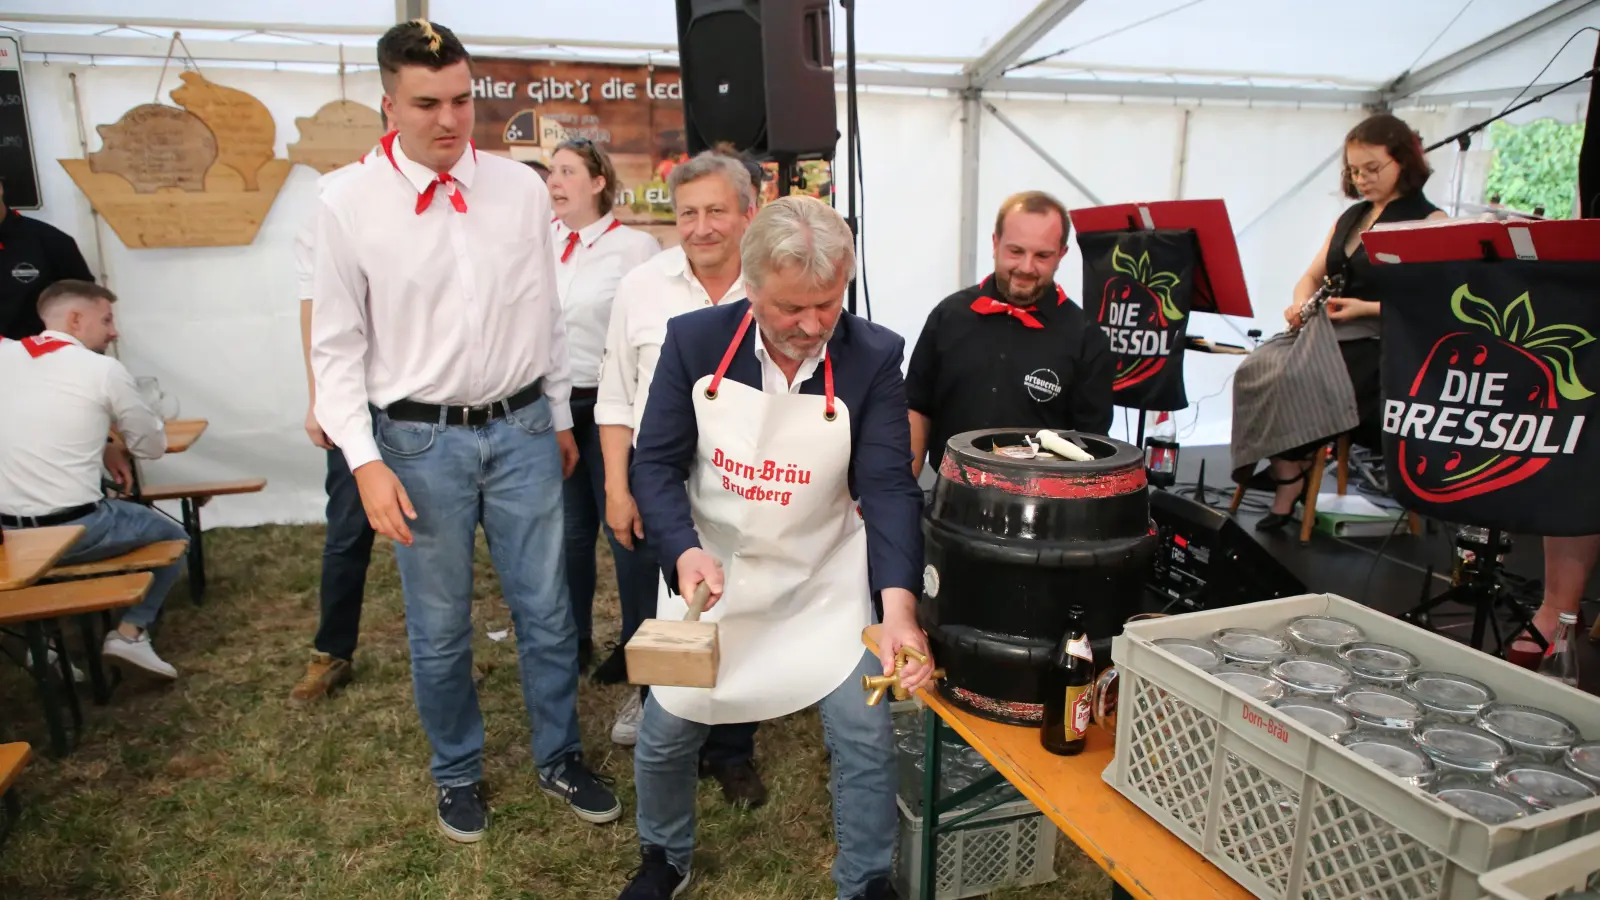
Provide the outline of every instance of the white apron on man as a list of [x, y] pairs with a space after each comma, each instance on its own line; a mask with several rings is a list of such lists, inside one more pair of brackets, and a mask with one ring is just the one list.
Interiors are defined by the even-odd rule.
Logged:
[[[821, 701], [855, 671], [864, 651], [859, 634], [872, 621], [865, 526], [848, 486], [851, 445], [849, 410], [833, 394], [831, 359], [823, 358], [825, 395], [770, 394], [723, 377], [753, 320], [747, 313], [716, 373], [700, 378], [692, 388], [699, 442], [686, 490], [702, 547], [724, 566], [725, 587], [720, 601], [700, 619], [718, 622], [721, 659], [715, 688], [652, 687], [651, 694], [664, 709], [681, 718], [707, 724], [754, 722], [786, 715]], [[684, 598], [667, 594], [663, 584], [657, 616], [680, 621], [687, 610]]]

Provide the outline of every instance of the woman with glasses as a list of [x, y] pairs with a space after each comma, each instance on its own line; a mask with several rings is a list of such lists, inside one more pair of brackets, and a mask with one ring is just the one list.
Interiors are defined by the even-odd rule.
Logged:
[[[604, 464], [594, 414], [602, 355], [616, 288], [623, 275], [661, 250], [658, 241], [647, 233], [622, 225], [612, 213], [620, 188], [613, 163], [604, 150], [584, 137], [562, 142], [551, 156], [547, 183], [556, 219], [551, 225], [557, 287], [564, 314], [573, 385], [572, 398], [573, 431], [580, 453], [577, 467], [563, 485], [566, 579], [579, 639], [579, 669], [586, 670], [593, 657], [592, 608], [596, 582], [596, 539], [605, 522]], [[653, 557], [633, 548], [632, 535], [621, 542], [605, 528], [615, 564], [622, 617], [622, 636], [614, 652], [597, 668], [594, 678], [603, 683], [620, 683], [627, 678], [622, 646], [645, 615], [654, 610], [658, 574]]]
[[[1329, 277], [1343, 284], [1324, 306], [1354, 395], [1359, 424], [1350, 432], [1353, 442], [1371, 448], [1381, 447], [1381, 395], [1378, 302], [1370, 299], [1372, 264], [1361, 244], [1361, 234], [1376, 224], [1448, 217], [1425, 197], [1422, 190], [1431, 173], [1418, 134], [1396, 116], [1378, 113], [1360, 122], [1346, 136], [1341, 182], [1345, 196], [1358, 201], [1341, 215], [1295, 288], [1293, 301], [1283, 313], [1291, 328], [1301, 327], [1301, 310]], [[1302, 500], [1308, 472], [1318, 452], [1335, 434], [1271, 454], [1269, 476], [1276, 489], [1270, 512], [1256, 524], [1257, 531], [1275, 530], [1292, 521], [1294, 506]], [[1235, 416], [1248, 400], [1236, 394]], [[1313, 374], [1286, 372], [1289, 381], [1297, 374], [1312, 378]]]

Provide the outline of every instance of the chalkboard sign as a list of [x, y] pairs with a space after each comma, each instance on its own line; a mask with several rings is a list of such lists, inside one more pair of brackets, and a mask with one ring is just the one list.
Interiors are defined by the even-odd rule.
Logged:
[[22, 82], [20, 47], [15, 38], [0, 37], [0, 177], [4, 183], [4, 201], [6, 206], [15, 209], [38, 209], [41, 205], [37, 170], [35, 163]]

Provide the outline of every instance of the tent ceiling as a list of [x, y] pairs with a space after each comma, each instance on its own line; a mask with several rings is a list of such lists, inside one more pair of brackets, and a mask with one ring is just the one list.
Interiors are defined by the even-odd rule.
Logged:
[[[1305, 100], [1323, 95], [1331, 102], [1369, 102], [1403, 73], [1451, 58], [1532, 17], [1561, 18], [1535, 34], [1423, 89], [1424, 94], [1519, 90], [1576, 28], [1600, 22], [1600, 0], [1344, 0], [1333, 7], [1321, 0], [913, 0], [858, 0], [857, 45], [865, 70], [886, 74], [875, 83], [915, 87], [960, 87], [960, 73], [1004, 41], [1019, 22], [1060, 20], [1019, 53], [1022, 63], [1066, 49], [1058, 56], [1006, 72], [1007, 81], [988, 84], [989, 89], [1057, 93], [1072, 92], [1126, 94]], [[277, 0], [269, 4], [239, 0], [9, 0], [0, 16], [30, 35], [96, 34], [124, 22], [162, 38], [180, 26], [191, 40], [285, 40], [248, 34], [256, 27], [291, 36], [294, 43], [365, 45], [395, 18], [395, 0]], [[494, 0], [429, 0], [429, 15], [467, 37], [483, 38], [479, 51], [512, 48], [535, 53], [562, 47], [608, 48], [635, 57], [671, 52], [677, 34], [673, 0], [593, 0], [507, 4]], [[1594, 39], [1580, 37], [1541, 81], [1547, 84], [1573, 78], [1588, 68]], [[1065, 11], [1065, 17], [1036, 14], [1052, 8]], [[115, 37], [140, 37], [129, 30], [113, 30]], [[842, 12], [836, 11], [835, 32], [842, 30]], [[843, 54], [842, 33], [834, 48]]]

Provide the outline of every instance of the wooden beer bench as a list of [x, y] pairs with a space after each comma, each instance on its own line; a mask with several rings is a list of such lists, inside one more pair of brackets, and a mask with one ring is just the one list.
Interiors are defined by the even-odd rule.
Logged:
[[[967, 821], [1010, 798], [1004, 797], [945, 821], [948, 812], [1009, 782], [1113, 880], [1112, 900], [1251, 900], [1249, 892], [1105, 782], [1101, 776], [1113, 758], [1112, 737], [1099, 727], [1091, 727], [1086, 750], [1074, 757], [1054, 756], [1041, 746], [1038, 728], [1006, 725], [985, 720], [950, 705], [936, 691], [925, 688], [915, 694], [929, 712], [926, 716], [920, 892], [913, 900], [934, 900], [937, 883], [937, 837], [962, 828]], [[997, 769], [995, 773], [942, 797], [941, 740], [953, 731]], [[863, 643], [876, 655], [880, 626], [872, 625], [863, 632]]]
[[62, 637], [57, 672], [53, 672], [48, 657], [51, 649], [46, 626], [61, 619], [77, 618], [92, 677], [103, 683], [99, 635], [96, 634], [94, 614], [133, 606], [143, 599], [153, 579], [148, 571], [87, 580], [53, 583], [0, 593], [0, 626], [22, 625], [31, 660], [30, 673], [36, 682], [50, 735], [52, 755], [63, 758], [71, 749], [59, 706], [57, 678], [72, 716], [75, 738], [81, 734], [83, 719], [74, 685], [71, 664], [65, 651], [64, 633], [58, 626], [55, 630]]
[[228, 481], [141, 487], [133, 500], [148, 505], [160, 501], [180, 501], [182, 513], [182, 524], [188, 534], [189, 546], [188, 561], [189, 583], [192, 602], [197, 605], [202, 603], [206, 585], [200, 508], [215, 497], [261, 492], [268, 482], [265, 478], [250, 478]]
[[3, 814], [0, 814], [0, 844], [1, 846], [20, 817], [21, 807], [14, 785], [26, 765], [31, 755], [30, 745], [19, 742], [0, 744], [0, 799], [3, 799]]

